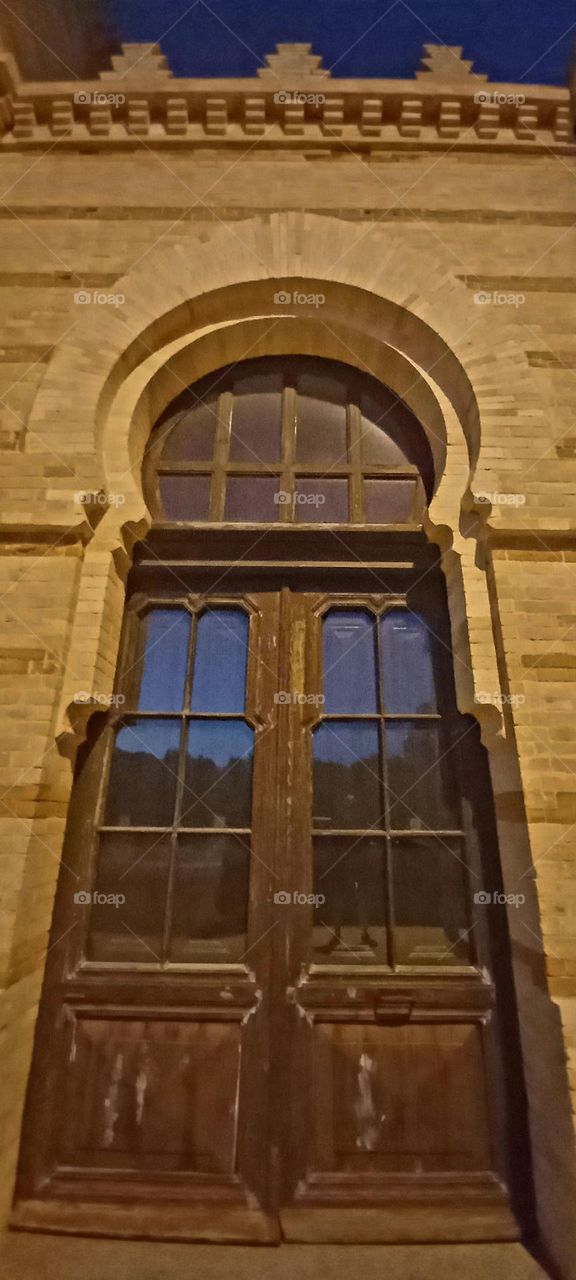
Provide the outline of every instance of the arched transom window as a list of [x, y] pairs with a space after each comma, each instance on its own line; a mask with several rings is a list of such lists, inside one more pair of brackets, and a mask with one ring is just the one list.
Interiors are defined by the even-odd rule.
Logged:
[[264, 357], [216, 371], [186, 390], [166, 409], [151, 438], [145, 469], [146, 494], [155, 519], [160, 522], [283, 523], [402, 525], [418, 523], [433, 486], [433, 466], [429, 443], [415, 415], [394, 393], [371, 377], [340, 363], [307, 357], [274, 358]]

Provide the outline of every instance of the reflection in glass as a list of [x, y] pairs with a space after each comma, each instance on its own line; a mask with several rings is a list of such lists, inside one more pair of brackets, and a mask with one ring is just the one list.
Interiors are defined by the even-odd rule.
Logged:
[[233, 958], [245, 951], [248, 903], [249, 869], [249, 837], [244, 841], [229, 835], [217, 834], [204, 836], [179, 836], [173, 894], [170, 960], [183, 962], [195, 960], [208, 941], [218, 944], [218, 950], [228, 958]]
[[192, 691], [192, 709], [197, 712], [240, 712], [244, 710], [248, 648], [249, 619], [244, 611], [232, 609], [213, 609], [203, 614], [198, 621]]
[[365, 519], [366, 523], [394, 524], [408, 522], [417, 517], [413, 516], [416, 491], [416, 480], [390, 479], [365, 479], [364, 484], [364, 493]]
[[412, 837], [392, 841], [392, 869], [394, 913], [394, 948], [396, 963], [418, 965], [433, 963], [452, 964], [469, 963], [469, 943], [466, 935], [469, 928], [466, 905], [466, 874], [463, 845], [457, 840]]
[[170, 826], [173, 820], [180, 737], [180, 725], [177, 721], [165, 720], [136, 719], [118, 730], [112, 757], [104, 821], [106, 826]]
[[386, 723], [385, 734], [388, 772], [390, 825], [394, 830], [421, 829], [453, 830], [459, 828], [455, 786], [446, 742], [437, 723], [390, 721]]
[[100, 838], [96, 878], [94, 886], [95, 894], [108, 898], [114, 897], [116, 902], [100, 901], [95, 897], [91, 906], [87, 955], [89, 959], [103, 961], [131, 961], [154, 964], [162, 960], [162, 946], [170, 854], [170, 839], [157, 834], [127, 832], [102, 834]]
[[330, 523], [348, 523], [348, 481], [344, 479], [327, 479], [319, 476], [318, 478], [298, 478], [296, 482], [295, 504], [296, 518], [299, 522]]
[[168, 521], [199, 521], [208, 520], [210, 507], [210, 477], [201, 475], [169, 475], [161, 474], [159, 478], [159, 489], [164, 518]]
[[317, 960], [321, 958], [337, 960], [341, 963], [351, 960], [350, 950], [359, 954], [359, 958], [386, 960], [386, 887], [385, 844], [383, 840], [366, 838], [317, 837], [314, 843], [314, 893], [320, 897], [314, 915], [313, 945]]
[[188, 655], [191, 619], [187, 611], [172, 609], [158, 609], [147, 614], [145, 622], [145, 646], [138, 702], [138, 707], [142, 710], [173, 711], [182, 710]]
[[314, 825], [318, 828], [368, 828], [381, 822], [379, 768], [379, 736], [377, 723], [325, 721], [313, 733], [314, 782]]
[[253, 730], [242, 721], [214, 721], [191, 721], [188, 732], [185, 785], [182, 807], [181, 825], [188, 827], [249, 827], [251, 820]]
[[176, 414], [174, 420], [176, 424], [170, 429], [168, 424], [162, 428], [162, 435], [166, 442], [163, 449], [163, 461], [187, 461], [212, 462], [217, 421], [218, 398], [214, 395], [195, 405], [183, 414]]
[[282, 488], [279, 476], [228, 476], [227, 480], [224, 519], [228, 521], [249, 523], [262, 522], [272, 523], [278, 520], [280, 506], [279, 497]]
[[433, 637], [422, 617], [405, 609], [393, 609], [384, 615], [381, 622], [382, 656], [384, 675], [384, 699], [385, 711], [389, 714], [420, 714], [433, 713], [437, 711], [433, 661]]
[[373, 616], [362, 610], [332, 610], [325, 618], [323, 624], [323, 661], [325, 702], [323, 709], [325, 713], [372, 713], [377, 711], [376, 652], [376, 628]]

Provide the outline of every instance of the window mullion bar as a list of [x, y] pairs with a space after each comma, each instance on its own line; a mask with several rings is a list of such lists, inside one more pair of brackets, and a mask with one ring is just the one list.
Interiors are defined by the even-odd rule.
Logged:
[[212, 476], [210, 512], [211, 519], [223, 523], [224, 517], [226, 478], [226, 467], [229, 455], [233, 399], [232, 392], [225, 391], [220, 394], [218, 404], [218, 417], [214, 455], [214, 464]]
[[295, 519], [294, 500], [295, 486], [294, 467], [296, 448], [296, 389], [288, 385], [283, 389], [282, 398], [282, 468], [281, 491], [289, 495], [290, 501], [280, 504], [279, 519], [280, 523], [290, 523]]
[[361, 448], [361, 417], [359, 407], [354, 404], [348, 404], [347, 411], [349, 442], [349, 453], [352, 466], [350, 481], [350, 493], [349, 497], [350, 509], [350, 519], [352, 523], [364, 523], [364, 515]]
[[382, 648], [380, 625], [380, 618], [376, 617], [374, 625], [376, 629], [376, 653], [378, 680], [379, 735], [381, 788], [381, 803], [384, 820], [386, 900], [387, 946], [387, 959], [389, 967], [394, 970], [393, 903], [392, 866], [390, 829], [388, 773], [386, 743], [385, 737], [386, 727], [384, 716], [384, 692]]
[[198, 616], [194, 613], [190, 630], [188, 665], [183, 696], [183, 707], [180, 714], [181, 733], [178, 763], [178, 768], [173, 825], [170, 837], [170, 854], [161, 958], [163, 963], [167, 962], [172, 920], [172, 907], [177, 848], [177, 830], [182, 811], [182, 803], [186, 765], [188, 727], [189, 719], [187, 711], [191, 704], [191, 694], [198, 622]]

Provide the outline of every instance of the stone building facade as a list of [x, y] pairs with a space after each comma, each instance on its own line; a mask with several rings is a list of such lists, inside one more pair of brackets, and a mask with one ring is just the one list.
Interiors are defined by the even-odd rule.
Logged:
[[158, 47], [127, 45], [96, 81], [24, 82], [11, 54], [2, 54], [0, 432], [2, 494], [0, 636], [2, 827], [2, 1181], [5, 1219], [10, 1216], [27, 1080], [72, 779], [72, 762], [92, 714], [113, 689], [126, 584], [133, 547], [151, 525], [140, 478], [144, 448], [156, 419], [182, 387], [224, 365], [261, 355], [316, 355], [369, 371], [405, 400], [439, 443], [443, 474], [426, 519], [427, 538], [440, 549], [447, 584], [459, 710], [478, 719], [490, 762], [515, 977], [539, 1230], [545, 1257], [566, 1280], [576, 1275], [576, 1187], [572, 1109], [576, 1079], [576, 663], [575, 196], [576, 149], [565, 88], [490, 83], [454, 50], [429, 45], [413, 81], [333, 79], [307, 45], [280, 46], [252, 80], [174, 80]]

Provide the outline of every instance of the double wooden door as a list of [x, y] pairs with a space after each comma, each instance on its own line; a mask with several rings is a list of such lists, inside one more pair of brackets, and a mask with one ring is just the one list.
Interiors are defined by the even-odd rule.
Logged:
[[286, 588], [242, 594], [135, 597], [129, 609], [115, 705], [95, 718], [77, 773], [60, 880], [28, 1098], [14, 1226], [153, 1238], [255, 1241], [389, 1241], [512, 1238], [518, 1233], [507, 1190], [503, 1079], [488, 928], [473, 894], [490, 889], [469, 792], [471, 726], [456, 714], [442, 609], [412, 607], [405, 594], [301, 593]]

